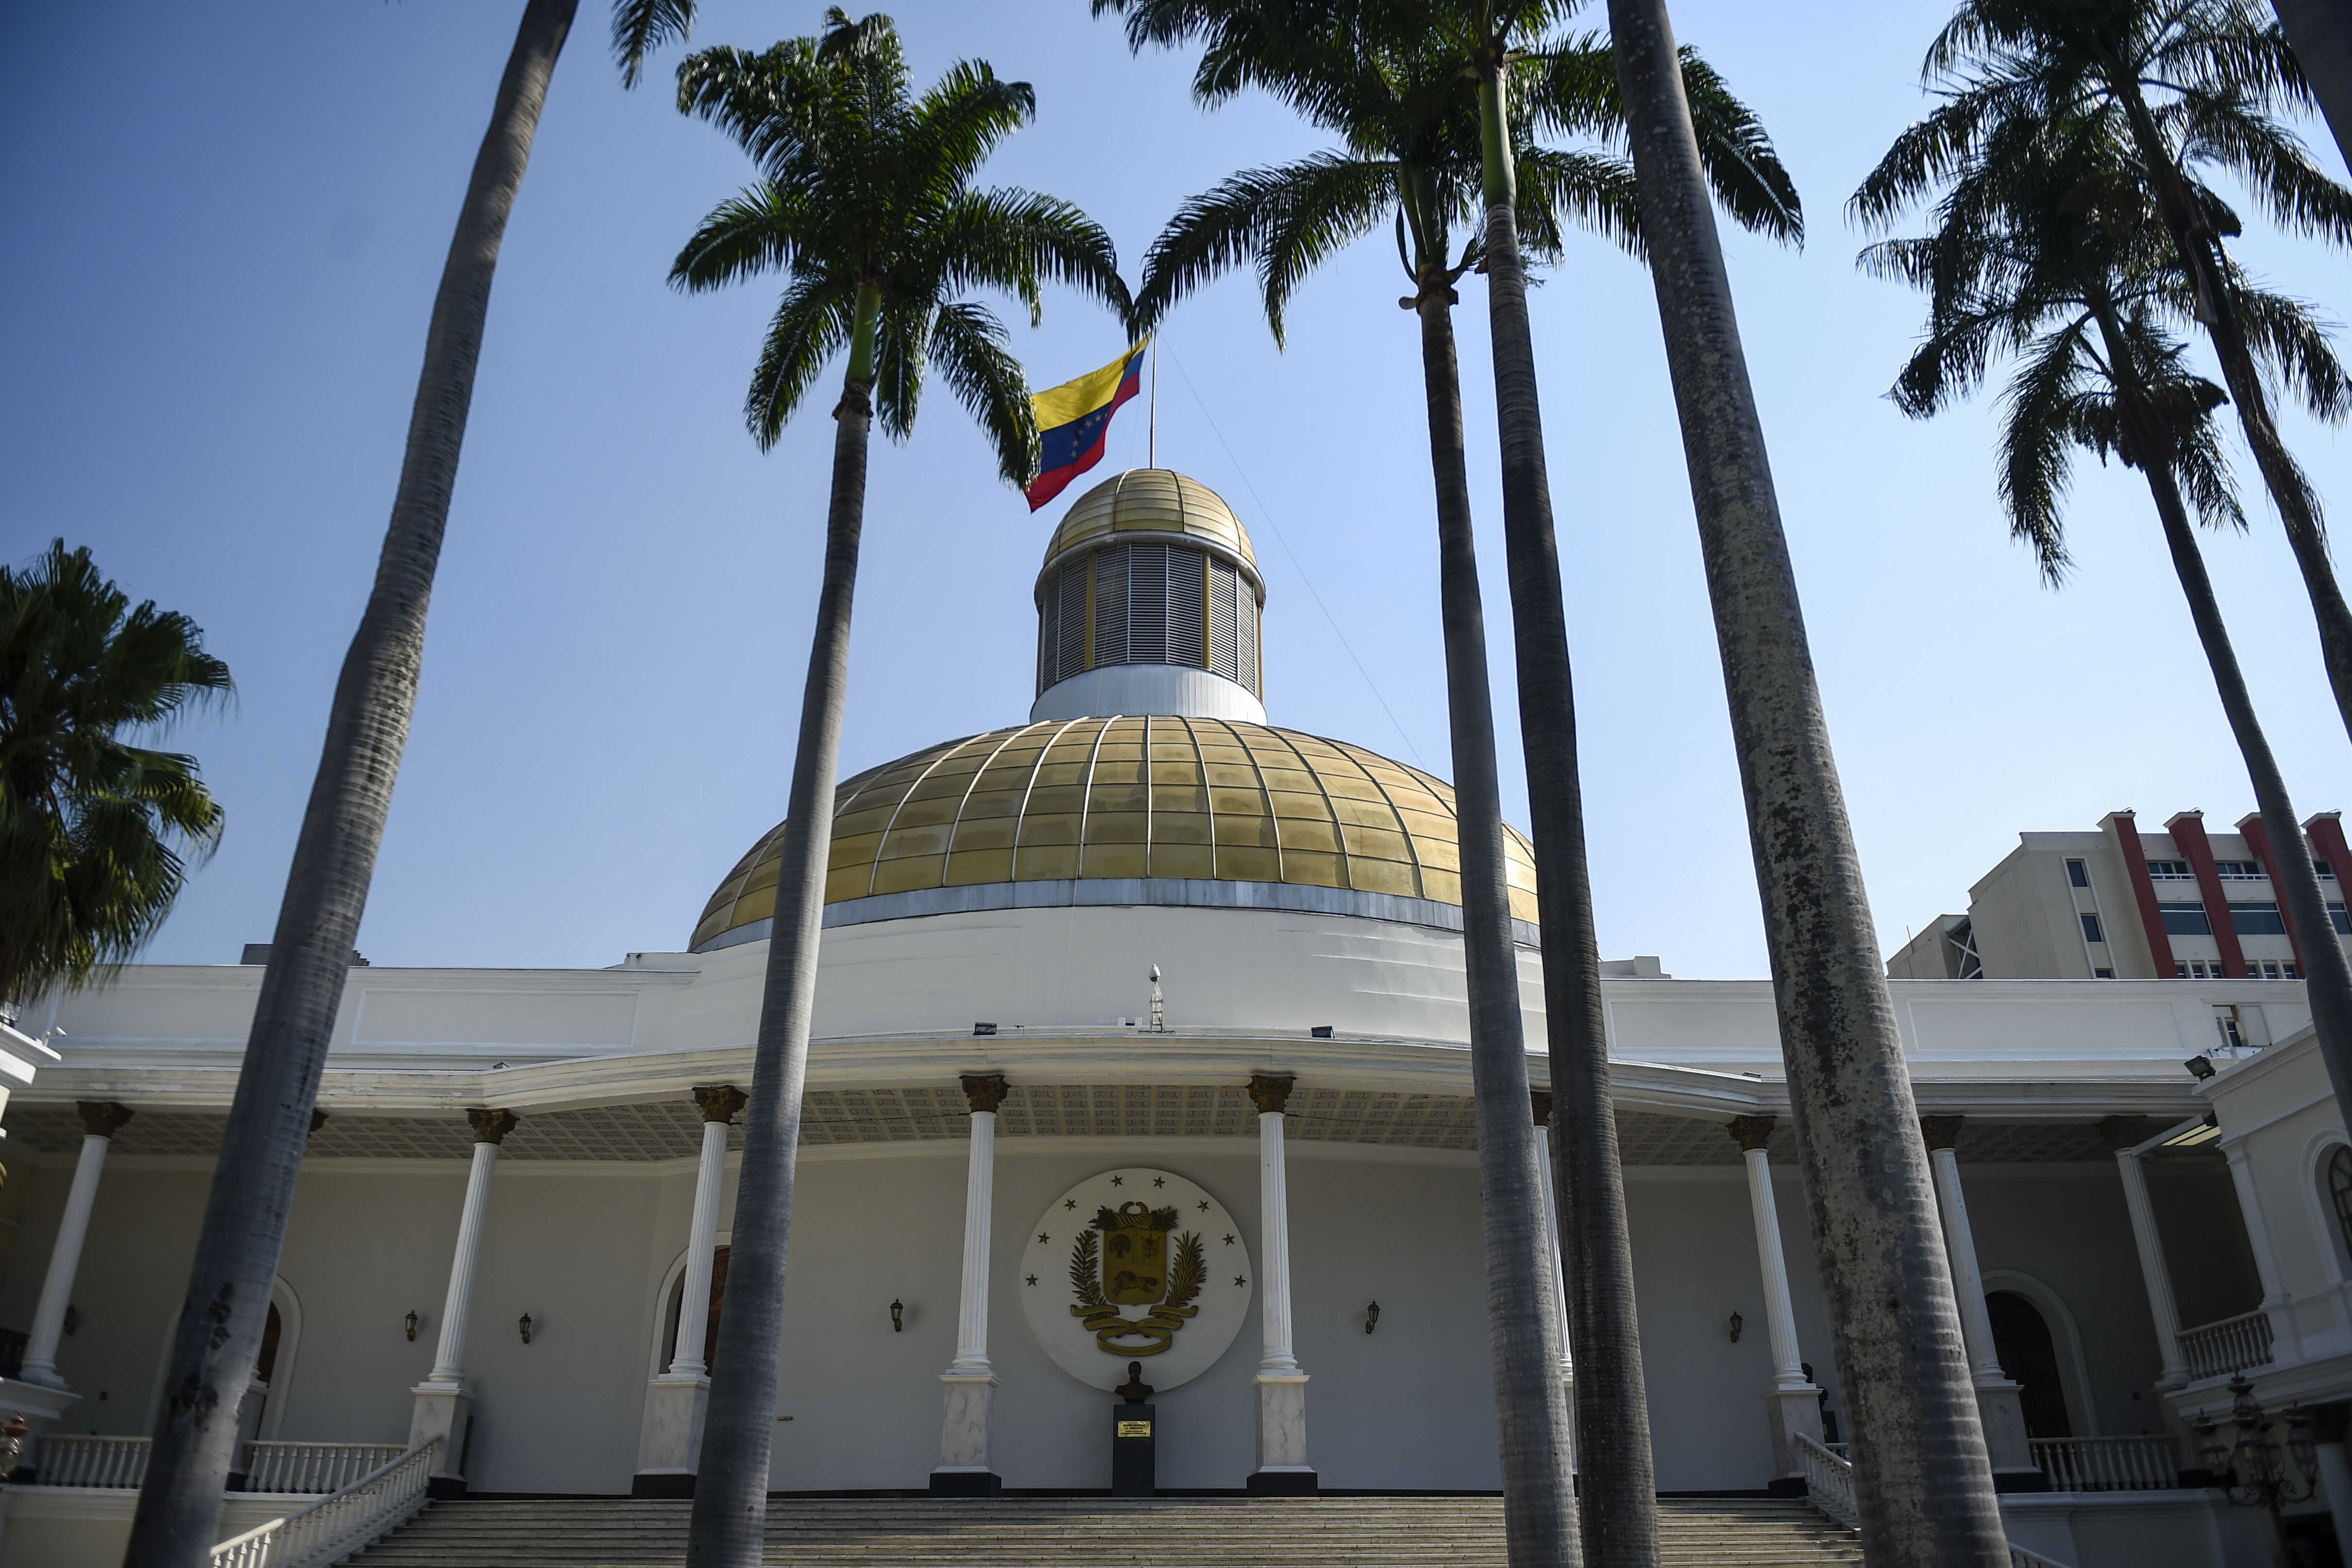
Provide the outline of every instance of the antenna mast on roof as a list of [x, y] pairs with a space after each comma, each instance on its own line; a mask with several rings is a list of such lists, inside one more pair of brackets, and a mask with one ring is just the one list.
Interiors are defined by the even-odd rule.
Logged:
[[1151, 378], [1149, 402], [1147, 467], [1156, 468], [1157, 347], [1154, 343], [1151, 354]]

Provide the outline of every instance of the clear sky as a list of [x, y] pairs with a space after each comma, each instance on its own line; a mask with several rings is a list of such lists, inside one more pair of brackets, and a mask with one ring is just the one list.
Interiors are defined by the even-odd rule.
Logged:
[[[221, 964], [270, 933], [336, 671], [362, 602], [392, 497], [431, 297], [520, 0], [262, 0], [233, 8], [88, 0], [21, 16], [0, 69], [0, 288], [8, 323], [0, 423], [0, 558], [25, 560], [54, 534], [87, 545], [128, 591], [194, 616], [239, 681], [236, 704], [178, 730], [227, 809], [227, 835], [149, 952], [154, 960]], [[681, 297], [663, 278], [697, 218], [748, 176], [731, 143], [672, 106], [673, 48], [627, 93], [606, 56], [607, 6], [588, 0], [558, 74], [505, 246], [432, 618], [423, 692], [360, 946], [377, 964], [594, 966], [682, 945], [712, 887], [783, 809], [815, 581], [831, 438], [828, 392], [764, 455], [743, 431], [740, 402], [774, 287]], [[1944, 4], [1774, 6], [1683, 0], [1675, 23], [1766, 120], [1803, 193], [1811, 232], [1801, 253], [1733, 236], [1730, 269], [1879, 933], [1891, 952], [2032, 830], [2083, 829], [2127, 806], [2149, 827], [2187, 808], [2223, 829], [2252, 806], [2139, 478], [2085, 462], [2068, 512], [2079, 578], [2053, 594], [2006, 536], [1993, 491], [1988, 408], [1913, 423], [1881, 397], [1919, 324], [1915, 297], [1857, 274], [1844, 198], [1924, 102], [1916, 67]], [[1582, 241], [1533, 299], [1576, 667], [1598, 920], [1606, 954], [1654, 953], [1678, 976], [1760, 976], [1764, 946], [1679, 441], [1647, 277], [1604, 241]], [[1300, 292], [1277, 353], [1244, 277], [1217, 287], [1170, 321], [1159, 397], [1160, 455], [1225, 495], [1253, 531], [1265, 571], [1268, 707], [1275, 723], [1354, 741], [1449, 775], [1417, 335], [1384, 235], [1339, 257]], [[1026, 716], [1034, 663], [1033, 577], [1062, 502], [1032, 517], [951, 398], [934, 392], [910, 444], [875, 451], [845, 754], [848, 770]], [[1239, 167], [1309, 152], [1320, 139], [1263, 99], [1204, 115], [1189, 102], [1189, 57], [1130, 53], [1083, 0], [896, 0], [919, 81], [971, 55], [1036, 87], [1040, 114], [985, 173], [1074, 199], [1108, 227], [1130, 272], [1177, 203]], [[2250, 496], [2251, 534], [2208, 539], [2209, 559], [2300, 810], [2352, 807], [2347, 741], [2326, 692], [2308, 608], [2273, 515]], [[1468, 278], [1458, 317], [1510, 814], [1522, 823], [1482, 284]], [[1109, 316], [1064, 294], [1015, 344], [1040, 386], [1094, 369], [1123, 345]], [[2277, 284], [2341, 311], [2346, 258], [2252, 222], [2239, 253]], [[761, 46], [818, 26], [819, 5], [707, 0], [694, 43]], [[2341, 517], [2352, 504], [2347, 434], [2290, 415], [2286, 435]], [[1144, 460], [1142, 409], [1129, 406], [1097, 477]]]

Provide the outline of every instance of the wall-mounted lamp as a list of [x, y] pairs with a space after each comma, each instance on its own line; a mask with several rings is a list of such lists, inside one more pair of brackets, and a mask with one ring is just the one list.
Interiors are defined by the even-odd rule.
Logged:
[[521, 1341], [525, 1345], [531, 1342], [533, 1323], [530, 1314], [527, 1312], [520, 1316], [519, 1324]]
[[903, 1302], [896, 1298], [888, 1306], [894, 1332], [903, 1332]]
[[1739, 1340], [1743, 1325], [1742, 1316], [1735, 1311], [1730, 1316], [1728, 1322], [1728, 1332], [1730, 1343], [1737, 1343]]
[[70, 1302], [65, 1312], [62, 1322], [62, 1331], [65, 1335], [71, 1336], [77, 1333], [80, 1319], [78, 1307]]
[[415, 1341], [419, 1322], [419, 1314], [412, 1310], [405, 1316], [404, 1322], [406, 1339], [411, 1342]]
[[2186, 1061], [2183, 1064], [2195, 1079], [2201, 1081], [2209, 1080], [2216, 1076], [2216, 1070], [2209, 1056], [2200, 1054]]
[[1381, 1307], [1375, 1300], [1368, 1306], [1364, 1328], [1364, 1332], [1368, 1334], [1373, 1333], [1381, 1314]]

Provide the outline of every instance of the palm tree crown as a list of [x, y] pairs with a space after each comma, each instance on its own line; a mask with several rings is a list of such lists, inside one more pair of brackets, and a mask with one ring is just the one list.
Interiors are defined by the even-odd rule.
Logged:
[[123, 730], [164, 725], [180, 713], [233, 690], [227, 665], [204, 650], [201, 630], [184, 615], [137, 604], [100, 573], [86, 547], [68, 552], [61, 538], [21, 572], [0, 567], [0, 1002], [27, 999], [53, 984], [78, 985], [134, 953], [158, 928], [186, 879], [184, 850], [206, 854], [218, 843], [225, 814], [200, 779], [194, 758], [131, 744]]
[[[762, 53], [719, 47], [691, 56], [679, 68], [679, 107], [724, 128], [760, 164], [763, 178], [709, 214], [673, 265], [671, 281], [692, 291], [714, 288], [773, 268], [788, 277], [747, 397], [746, 418], [762, 446], [772, 444], [830, 359], [851, 348], [852, 379], [870, 382], [882, 428], [901, 441], [911, 432], [928, 365], [935, 361], [952, 391], [986, 429], [1008, 483], [1024, 484], [1034, 467], [1036, 435], [1024, 376], [992, 311], [953, 297], [971, 287], [996, 287], [1019, 298], [1036, 320], [1044, 282], [1065, 282], [1126, 311], [1130, 302], [1108, 236], [1069, 202], [1017, 189], [971, 190], [971, 180], [998, 142], [1034, 117], [1034, 96], [1028, 84], [1001, 81], [985, 62], [961, 62], [921, 98], [912, 98], [898, 37], [885, 16], [854, 22], [835, 7], [823, 38], [785, 41]], [[862, 294], [872, 307], [870, 359], [857, 340]]]

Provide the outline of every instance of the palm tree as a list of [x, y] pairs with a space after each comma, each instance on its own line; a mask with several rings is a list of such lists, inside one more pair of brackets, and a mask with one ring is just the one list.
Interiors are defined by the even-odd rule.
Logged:
[[1131, 303], [1108, 235], [1069, 203], [1021, 190], [973, 190], [971, 182], [993, 148], [1035, 114], [1031, 87], [998, 79], [985, 62], [961, 62], [920, 99], [912, 97], [898, 34], [884, 16], [854, 22], [834, 7], [822, 37], [786, 41], [761, 54], [720, 47], [692, 56], [679, 70], [679, 108], [724, 128], [761, 166], [761, 182], [709, 213], [673, 266], [672, 282], [699, 292], [779, 269], [788, 278], [747, 395], [747, 421], [762, 448], [772, 445], [835, 354], [845, 353], [817, 618], [806, 674], [755, 1057], [730, 1273], [730, 1310], [722, 1319], [691, 1519], [688, 1561], [700, 1568], [751, 1568], [761, 1561], [797, 1145], [863, 515], [869, 429], [876, 414], [894, 438], [910, 433], [926, 371], [934, 365], [990, 436], [1003, 479], [1018, 487], [1033, 474], [1037, 439], [1024, 378], [992, 313], [957, 296], [974, 287], [1003, 290], [1037, 315], [1044, 281], [1069, 284], [1125, 313]]
[[[454, 486], [499, 245], [522, 180], [551, 77], [579, 0], [528, 0], [472, 172], [435, 300], [402, 470], [376, 577], [336, 686], [319, 770], [304, 816], [206, 1207], [125, 1561], [127, 1568], [194, 1568], [208, 1561], [244, 1392], [258, 1353], [268, 1301], [320, 1077], [414, 708], [430, 591]], [[614, 0], [613, 37], [625, 85], [635, 82], [647, 51], [688, 31], [696, 0]]]
[[2342, 720], [2352, 733], [2352, 616], [2331, 565], [2316, 498], [2279, 435], [2257, 363], [2266, 349], [2237, 293], [2223, 239], [2238, 231], [2234, 217], [2205, 198], [2195, 171], [2212, 167], [2238, 177], [2293, 231], [2352, 243], [2352, 192], [2327, 179], [2273, 111], [2312, 106], [2311, 88], [2283, 33], [2253, 0], [1968, 0], [1931, 47], [1923, 75], [1945, 99], [1934, 113], [1905, 132], [1859, 191], [1852, 206], [1867, 222], [1885, 223], [1955, 168], [1977, 160], [2022, 160], [2052, 136], [2105, 143], [2100, 159], [2134, 169], [2171, 241], [2258, 467], [2283, 520], [2316, 618], [2325, 664]]
[[2347, 164], [2352, 164], [2352, 16], [2337, 0], [2273, 0], [2274, 8]]
[[[1970, 164], [1958, 171], [1929, 237], [1885, 242], [1864, 253], [1864, 268], [1907, 280], [1931, 292], [1930, 331], [1895, 387], [1896, 403], [1916, 418], [1932, 415], [1983, 382], [1993, 355], [2012, 352], [2020, 361], [2005, 402], [2002, 494], [2014, 534], [2033, 544], [2046, 580], [2056, 586], [2067, 567], [2059, 503], [2074, 448], [2114, 455], [2146, 476], [2197, 629], [2272, 841], [2273, 882], [2299, 939], [2315, 1033], [2333, 1077], [2352, 1062], [2352, 977], [2283, 778], [2254, 711], [2188, 517], [2183, 491], [2207, 524], [2245, 527], [2211, 417], [2226, 395], [2181, 368], [2184, 350], [2165, 325], [2191, 319], [2194, 302], [2170, 267], [2170, 242], [2131, 171], [2039, 159]], [[2324, 331], [2301, 305], [2231, 274], [2231, 294], [2260, 344], [2279, 346], [2265, 369], [2307, 405], [2345, 397], [2346, 378]], [[2227, 211], [2211, 191], [2198, 191], [2210, 210]]]
[[[1452, 323], [1453, 284], [1485, 255], [1474, 197], [1482, 172], [1481, 126], [1461, 54], [1416, 7], [1335, 6], [1316, 16], [1295, 5], [1127, 0], [1131, 45], [1208, 39], [1195, 95], [1211, 107], [1254, 85], [1276, 94], [1340, 138], [1343, 149], [1235, 175], [1186, 205], [1153, 248], [1137, 308], [1148, 321], [1230, 267], [1254, 263], [1277, 343], [1289, 293], [1327, 256], [1392, 219], [1421, 326], [1439, 525], [1441, 575], [1457, 790], [1463, 801], [1465, 942], [1476, 1074], [1490, 1266], [1514, 1291], [1542, 1291], [1549, 1269], [1528, 1281], [1523, 1249], [1542, 1244], [1541, 1233], [1518, 1234], [1534, 1157], [1518, 1098], [1527, 1084], [1506, 908], [1482, 901], [1500, 883], [1499, 800]], [[1543, 1391], [1549, 1375], [1530, 1296], [1516, 1295], [1493, 1323], [1513, 1561], [1554, 1561], [1575, 1516], [1596, 1563], [1656, 1561], [1654, 1474], [1601, 1014], [1570, 720], [1563, 785], [1534, 791], [1555, 1101], [1572, 1099], [1577, 1115], [1561, 1156], [1576, 1360], [1581, 1507], [1567, 1500], [1561, 1429]], [[1577, 37], [1557, 42], [1511, 140], [1519, 180], [1514, 209], [1539, 256], [1555, 257], [1572, 222], [1640, 250], [1630, 166], [1606, 151], [1565, 152], [1535, 145], [1529, 126], [1606, 137], [1619, 122], [1615, 75], [1605, 44]], [[1694, 54], [1683, 68], [1706, 128], [1704, 154], [1730, 206], [1756, 227], [1794, 227], [1795, 195], [1751, 115]], [[1531, 684], [1568, 699], [1564, 631], [1559, 633], [1556, 682], [1528, 681], [1528, 615], [1518, 615], [1524, 723]], [[1562, 1001], [1577, 976], [1589, 979], [1580, 1004]], [[1551, 624], [1559, 626], [1557, 569], [1551, 577]], [[1455, 226], [1471, 230], [1456, 260]]]
[[26, 1001], [54, 987], [78, 988], [131, 956], [159, 928], [186, 879], [184, 852], [206, 856], [220, 841], [224, 812], [202, 782], [194, 758], [130, 744], [123, 730], [166, 726], [179, 714], [234, 690], [226, 664], [204, 650], [202, 631], [185, 616], [131, 599], [98, 570], [87, 547], [68, 551], [60, 538], [20, 572], [0, 566], [0, 1003]]
[[2010, 1560], [1967, 1365], [1927, 1161], [1809, 649], [1799, 596], [1664, 0], [1610, 0], [1610, 16], [1654, 280], [1684, 440], [1760, 891], [1790, 1097], [1840, 1379], [1851, 1421], [1864, 1552], [1874, 1568], [2004, 1568]]

